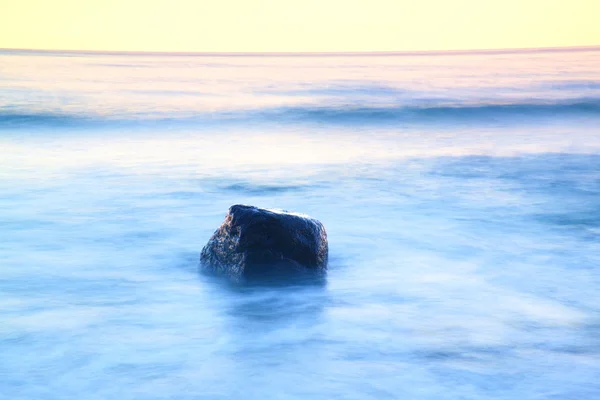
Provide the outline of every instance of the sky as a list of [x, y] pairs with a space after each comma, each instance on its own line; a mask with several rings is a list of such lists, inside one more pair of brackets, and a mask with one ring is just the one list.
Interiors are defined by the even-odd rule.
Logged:
[[0, 48], [119, 51], [220, 52], [326, 52], [459, 50], [583, 46], [600, 46], [600, 0], [214, 0], [0, 0]]

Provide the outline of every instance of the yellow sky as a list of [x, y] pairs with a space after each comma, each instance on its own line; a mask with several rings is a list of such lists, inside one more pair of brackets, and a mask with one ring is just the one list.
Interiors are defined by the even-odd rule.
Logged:
[[356, 51], [402, 51], [580, 46], [600, 45], [600, 0], [212, 0], [0, 0], [0, 48], [66, 49], [71, 50], [251, 52]]

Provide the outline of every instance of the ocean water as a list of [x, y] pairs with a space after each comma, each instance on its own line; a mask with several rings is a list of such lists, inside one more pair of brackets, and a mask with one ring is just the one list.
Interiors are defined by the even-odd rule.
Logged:
[[[600, 390], [600, 48], [574, 51], [367, 56], [264, 56], [136, 55], [0, 51], [0, 399], [8, 399], [469, 399], [599, 399]], [[330, 241], [330, 268], [324, 285], [243, 286], [200, 274], [198, 268], [199, 252], [223, 219], [228, 207], [236, 202], [306, 213], [324, 222]]]

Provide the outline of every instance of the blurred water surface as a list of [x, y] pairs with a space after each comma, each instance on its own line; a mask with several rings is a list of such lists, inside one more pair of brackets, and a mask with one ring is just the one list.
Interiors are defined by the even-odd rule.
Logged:
[[[336, 399], [593, 399], [600, 396], [600, 82], [600, 50], [449, 55], [298, 57], [230, 57], [0, 52], [0, 398], [13, 399]], [[330, 270], [324, 286], [251, 287], [234, 285], [198, 274], [198, 254], [229, 208], [235, 202], [305, 212], [324, 222], [330, 238]]]

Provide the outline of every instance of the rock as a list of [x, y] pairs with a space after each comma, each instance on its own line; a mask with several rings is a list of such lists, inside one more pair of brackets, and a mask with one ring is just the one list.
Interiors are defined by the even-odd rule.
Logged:
[[229, 209], [224, 221], [216, 231], [202, 250], [200, 259], [201, 267], [205, 270], [228, 276], [236, 280], [250, 280], [276, 276], [289, 276], [308, 272], [322, 274], [326, 271], [328, 258], [328, 245], [326, 232], [322, 223], [310, 217], [285, 211], [268, 210], [246, 205], [233, 205]]

